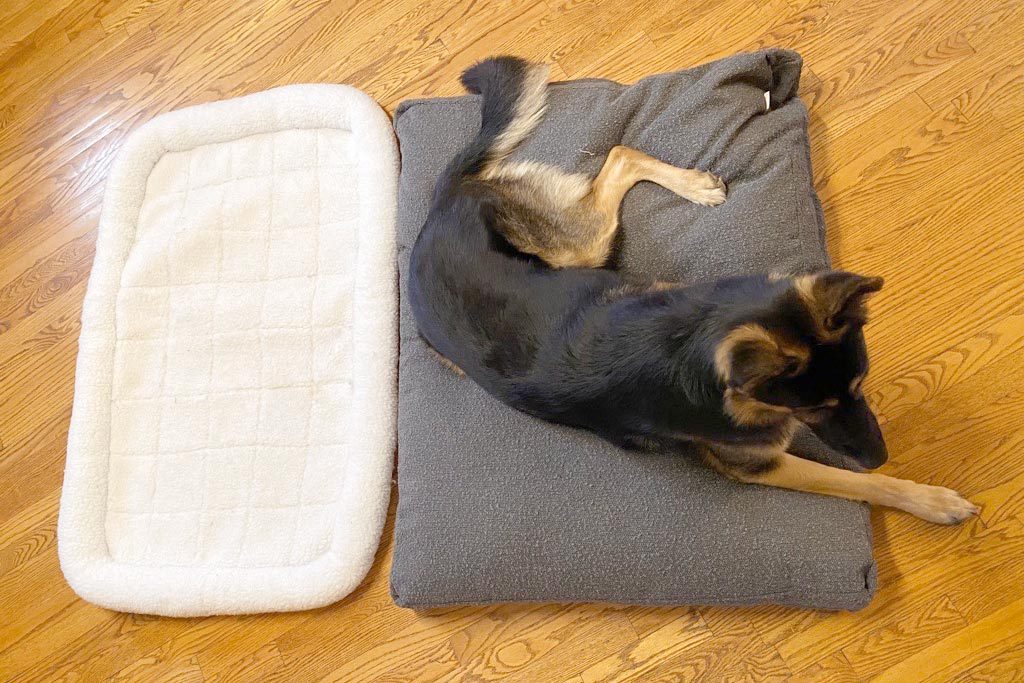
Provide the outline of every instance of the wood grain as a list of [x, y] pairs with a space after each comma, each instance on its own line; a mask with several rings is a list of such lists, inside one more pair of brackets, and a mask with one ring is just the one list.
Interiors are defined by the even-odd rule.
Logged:
[[[711, 681], [1020, 680], [1024, 662], [1024, 225], [1019, 218], [1024, 175], [1024, 4], [1016, 0], [766, 0], [698, 0], [683, 4], [642, 0], [380, 0], [272, 0], [260, 3], [183, 0], [11, 0], [0, 6], [0, 615], [0, 680], [361, 681]], [[891, 511], [874, 511], [879, 593], [864, 611], [834, 614], [786, 608], [654, 608], [599, 605], [523, 605], [451, 608], [419, 614], [393, 606], [387, 589], [394, 505], [371, 575], [349, 598], [328, 608], [295, 614], [177, 620], [118, 614], [83, 603], [64, 583], [56, 556], [56, 518], [71, 402], [81, 306], [92, 258], [103, 185], [114, 154], [133, 127], [169, 109], [295, 82], [347, 82], [364, 89], [391, 110], [405, 97], [458, 94], [457, 74], [476, 59], [502, 51], [550, 61], [556, 78], [607, 77], [625, 81], [772, 44], [798, 49], [807, 60], [800, 93], [809, 106], [814, 176], [829, 226], [829, 247], [838, 265], [887, 277], [868, 332], [873, 364], [865, 389], [881, 417], [892, 457], [884, 472], [960, 488], [984, 508], [980, 520], [958, 528], [935, 527]]]

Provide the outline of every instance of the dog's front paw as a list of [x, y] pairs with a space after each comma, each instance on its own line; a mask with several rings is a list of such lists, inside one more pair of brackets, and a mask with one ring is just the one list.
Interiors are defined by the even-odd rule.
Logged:
[[948, 525], [957, 524], [979, 513], [980, 509], [955, 491], [947, 488], [920, 484], [916, 484], [902, 495], [899, 507], [921, 518], [934, 523]]
[[706, 206], [717, 206], [725, 202], [727, 191], [726, 185], [721, 178], [713, 174], [706, 172], [702, 172], [692, 187], [691, 194], [688, 198], [695, 203]]

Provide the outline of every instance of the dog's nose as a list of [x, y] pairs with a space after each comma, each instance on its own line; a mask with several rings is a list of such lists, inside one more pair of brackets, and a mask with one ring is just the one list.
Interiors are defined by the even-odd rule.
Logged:
[[888, 460], [888, 453], [884, 442], [879, 441], [877, 445], [865, 448], [863, 447], [850, 453], [861, 465], [869, 469], [873, 469], [879, 467]]

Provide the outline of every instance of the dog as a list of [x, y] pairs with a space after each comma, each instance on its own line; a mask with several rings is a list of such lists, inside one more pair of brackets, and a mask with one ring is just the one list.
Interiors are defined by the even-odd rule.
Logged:
[[541, 121], [546, 107], [547, 67], [512, 57], [495, 57], [476, 64], [461, 75], [466, 90], [482, 95], [480, 132], [446, 167], [436, 184], [429, 214], [411, 253], [407, 293], [421, 336], [447, 366], [466, 375], [503, 402], [537, 418], [590, 431], [626, 449], [674, 453], [695, 445], [708, 465], [739, 481], [841, 497], [904, 510], [931, 522], [954, 525], [978, 513], [979, 509], [954, 491], [874, 473], [848, 471], [791, 455], [787, 450], [795, 430], [803, 422], [828, 445], [871, 469], [888, 459], [881, 430], [860, 389], [869, 365], [862, 329], [867, 319], [866, 299], [882, 287], [882, 279], [842, 271], [734, 277], [689, 286], [660, 282], [634, 282], [605, 266], [614, 250], [622, 198], [639, 181], [653, 182], [691, 202], [710, 207], [726, 201], [726, 184], [712, 173], [675, 167], [623, 145], [612, 148], [596, 177], [565, 172], [546, 164], [508, 160], [510, 155]]

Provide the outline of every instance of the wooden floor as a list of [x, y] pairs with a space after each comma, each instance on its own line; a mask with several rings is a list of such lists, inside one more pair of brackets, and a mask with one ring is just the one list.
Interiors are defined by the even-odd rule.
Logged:
[[[262, 0], [5, 0], [0, 7], [0, 680], [136, 680], [543, 681], [928, 680], [1020, 680], [1024, 659], [1024, 206], [1024, 4], [1019, 0], [705, 0], [675, 3], [662, 0], [540, 0], [529, 2], [466, 0]], [[598, 76], [627, 80], [766, 45], [792, 46], [806, 57], [801, 95], [810, 107], [815, 178], [830, 228], [830, 248], [838, 265], [887, 277], [868, 336], [874, 354], [868, 392], [882, 419], [893, 460], [882, 471], [956, 488], [985, 507], [980, 519], [956, 528], [935, 527], [896, 512], [874, 512], [880, 587], [874, 602], [860, 613], [831, 614], [789, 609], [629, 608], [598, 605], [543, 605], [460, 608], [419, 615], [393, 606], [387, 592], [391, 525], [367, 582], [345, 601], [315, 612], [238, 618], [166, 619], [112, 613], [78, 600], [61, 578], [55, 547], [55, 527], [71, 402], [80, 310], [94, 248], [101, 194], [112, 156], [129, 131], [158, 112], [295, 82], [339, 81], [363, 88], [391, 110], [403, 97], [456, 94], [458, 72], [474, 60], [500, 51], [553, 62], [555, 78]]]

